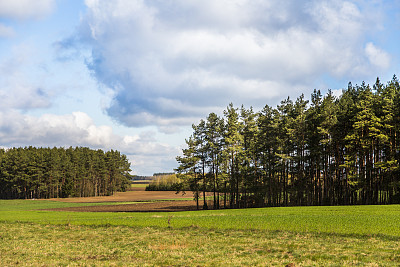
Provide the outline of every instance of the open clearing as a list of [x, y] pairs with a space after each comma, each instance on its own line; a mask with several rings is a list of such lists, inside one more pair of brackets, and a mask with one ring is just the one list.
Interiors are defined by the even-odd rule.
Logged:
[[180, 194], [176, 194], [176, 192], [172, 191], [146, 191], [142, 186], [138, 188], [132, 188], [132, 190], [125, 192], [117, 192], [112, 196], [87, 197], [79, 198], [80, 197], [72, 198], [61, 198], [49, 199], [53, 201], [58, 201], [70, 203], [89, 203], [112, 202], [131, 202], [148, 201], [157, 200], [178, 199], [193, 200], [191, 191], [184, 195]]
[[146, 203], [124, 204], [113, 205], [89, 206], [72, 207], [58, 208], [52, 210], [65, 211], [90, 212], [165, 212], [188, 211], [192, 211], [196, 210], [196, 201], [156, 201], [158, 202]]
[[[290, 264], [294, 266], [400, 266], [400, 205], [374, 206], [299, 207], [215, 210], [202, 211], [160, 212], [168, 210], [168, 206], [176, 211], [180, 205], [193, 207], [195, 202], [191, 198], [191, 193], [184, 196], [177, 195], [173, 192], [146, 192], [139, 189], [135, 191], [119, 193], [114, 196], [76, 199], [38, 200], [0, 200], [0, 266], [182, 266], [284, 266]], [[92, 209], [99, 211], [121, 211], [119, 212], [84, 212]], [[157, 210], [157, 212], [139, 212], [141, 207], [145, 211]]]
[[[103, 203], [124, 202], [127, 204], [110, 205], [103, 205], [99, 206], [95, 205], [88, 206], [70, 207], [57, 208], [54, 210], [65, 211], [94, 212], [163, 212], [186, 211], [192, 211], [197, 209], [196, 203], [190, 195], [193, 193], [189, 193], [184, 195], [175, 193], [174, 191], [144, 191], [144, 187], [138, 188], [133, 187], [132, 190], [125, 192], [118, 192], [112, 196], [91, 197], [81, 198], [51, 199], [49, 200], [71, 203]], [[141, 203], [128, 204], [130, 202], [139, 202]], [[152, 201], [151, 204], [147, 202]]]

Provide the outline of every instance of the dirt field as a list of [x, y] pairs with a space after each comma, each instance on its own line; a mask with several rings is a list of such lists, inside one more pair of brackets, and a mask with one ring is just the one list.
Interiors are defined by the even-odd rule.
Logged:
[[99, 206], [93, 206], [77, 207], [54, 209], [57, 210], [68, 211], [91, 212], [164, 212], [185, 211], [196, 210], [196, 201], [163, 201], [161, 202], [146, 203], [128, 204], [113, 205]]
[[127, 202], [148, 201], [155, 200], [178, 199], [182, 198], [187, 199], [192, 199], [193, 193], [188, 191], [185, 195], [179, 194], [175, 194], [175, 191], [144, 191], [144, 188], [135, 188], [131, 191], [123, 192], [118, 192], [111, 196], [92, 197], [76, 198], [56, 198], [51, 200], [64, 202], [75, 203], [88, 203], [111, 202]]
[[[190, 192], [182, 196], [182, 194], [177, 194], [173, 191], [144, 191], [144, 188], [135, 188], [131, 191], [125, 192], [118, 192], [112, 196], [92, 197], [78, 198], [52, 199], [50, 200], [73, 203], [92, 203], [115, 202], [141, 202], [158, 200], [157, 202], [147, 203], [123, 204], [115, 205], [95, 206], [75, 207], [58, 209], [56, 210], [72, 211], [95, 212], [163, 212], [196, 210], [196, 201], [187, 199], [192, 199], [192, 193]], [[201, 202], [199, 207], [202, 208]], [[172, 201], [167, 199], [175, 199]]]

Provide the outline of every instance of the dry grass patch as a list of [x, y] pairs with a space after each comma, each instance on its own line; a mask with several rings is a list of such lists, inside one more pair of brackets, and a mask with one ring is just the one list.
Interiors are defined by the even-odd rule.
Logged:
[[400, 262], [400, 241], [371, 237], [356, 237], [341, 235], [300, 234], [287, 232], [228, 230], [212, 230], [193, 228], [178, 229], [166, 228], [124, 227], [115, 226], [111, 227], [99, 226], [94, 227], [66, 225], [62, 226], [15, 223], [0, 223], [0, 266], [12, 266], [16, 265], [35, 266], [108, 266], [112, 265], [125, 266], [283, 266], [291, 263], [300, 266], [398, 266]]

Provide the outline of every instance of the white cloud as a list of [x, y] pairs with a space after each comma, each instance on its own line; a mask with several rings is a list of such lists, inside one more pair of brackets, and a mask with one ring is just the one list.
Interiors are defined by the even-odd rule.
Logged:
[[248, 0], [226, 1], [161, 1], [151, 2], [139, 0], [133, 1], [116, 0], [112, 1], [87, 0], [88, 12], [80, 28], [91, 30], [82, 32], [82, 39], [90, 40], [93, 55], [90, 67], [99, 81], [116, 92], [107, 113], [128, 126], [158, 125], [161, 131], [174, 133], [179, 125], [188, 125], [197, 118], [206, 116], [209, 112], [219, 110], [231, 102], [259, 107], [288, 95], [297, 96], [313, 89], [318, 78], [323, 75], [350, 80], [368, 75], [388, 66], [387, 55], [378, 47], [364, 44], [365, 35], [373, 29], [378, 17], [370, 14], [371, 10], [358, 2], [344, 1], [253, 1]]
[[[6, 23], [12, 23], [13, 20], [20, 20], [39, 19], [49, 14], [53, 11], [55, 4], [55, 0], [0, 0], [0, 19], [11, 19]], [[11, 26], [0, 23], [0, 38], [8, 37], [6, 38], [14, 37], [16, 34], [15, 29]]]
[[85, 112], [74, 112], [71, 114], [63, 115], [45, 114], [38, 117], [26, 115], [14, 110], [0, 111], [0, 143], [4, 146], [24, 146], [28, 145], [48, 147], [57, 146], [62, 146], [66, 147], [73, 146], [85, 146], [107, 150], [115, 149], [127, 155], [132, 161], [132, 168], [134, 173], [145, 174], [151, 174], [153, 165], [165, 170], [174, 163], [174, 157], [179, 153], [179, 149], [156, 141], [149, 132], [145, 132], [139, 135], [130, 136], [128, 135], [122, 136], [115, 134], [110, 126], [102, 125], [95, 125], [92, 119]]
[[13, 28], [7, 26], [0, 23], [0, 38], [5, 37], [11, 37], [15, 35], [15, 33], [13, 29]]
[[382, 69], [387, 69], [390, 65], [390, 55], [386, 52], [381, 49], [380, 49], [373, 44], [374, 43], [368, 42], [365, 48], [365, 52], [371, 64], [376, 66]]
[[43, 68], [37, 68], [38, 64], [40, 67], [40, 62], [36, 61], [33, 56], [35, 52], [33, 48], [26, 45], [20, 45], [18, 46], [14, 46], [9, 52], [9, 56], [2, 59], [0, 59], [0, 110], [17, 108], [26, 110], [31, 109], [47, 107], [50, 105], [50, 92], [45, 87], [44, 77], [48, 76], [48, 74]]
[[336, 97], [337, 98], [339, 98], [343, 93], [343, 89], [334, 89], [336, 90], [332, 90], [332, 95]]
[[48, 14], [53, 10], [54, 4], [54, 0], [33, 0], [35, 1], [29, 0], [0, 0], [0, 17], [5, 17], [15, 19], [33, 19], [40, 18]]
[[151, 175], [155, 173], [168, 172], [173, 172], [173, 169], [177, 167], [177, 163], [175, 157], [177, 154], [174, 155], [170, 154], [166, 155], [157, 156], [157, 160], [155, 160], [154, 156], [144, 155], [128, 155], [129, 161], [134, 163], [132, 169], [135, 174], [142, 175]]

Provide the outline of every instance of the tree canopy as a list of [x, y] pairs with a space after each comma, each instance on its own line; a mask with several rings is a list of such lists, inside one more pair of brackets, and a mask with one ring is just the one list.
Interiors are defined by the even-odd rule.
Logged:
[[213, 207], [218, 209], [221, 205], [234, 208], [247, 207], [302, 205], [392, 204], [400, 202], [400, 88], [398, 78], [394, 75], [392, 80], [383, 86], [378, 77], [373, 87], [364, 83], [354, 86], [350, 83], [338, 98], [330, 91], [323, 96], [319, 90], [314, 90], [309, 102], [302, 95], [294, 101], [288, 97], [275, 108], [266, 105], [260, 112], [254, 112], [252, 108], [236, 108], [230, 103], [221, 118], [213, 113], [193, 126], [194, 133], [186, 140], [187, 148], [183, 149], [183, 155], [176, 158], [180, 165], [176, 170], [184, 181], [199, 196], [199, 191], [213, 192]]
[[0, 198], [4, 199], [29, 198], [85, 197], [94, 196], [110, 195], [117, 191], [124, 191], [129, 183], [130, 173], [130, 164], [125, 155], [113, 150], [105, 152], [101, 150], [93, 150], [86, 147], [66, 148], [44, 148], [26, 147], [22, 148], [0, 149]]

